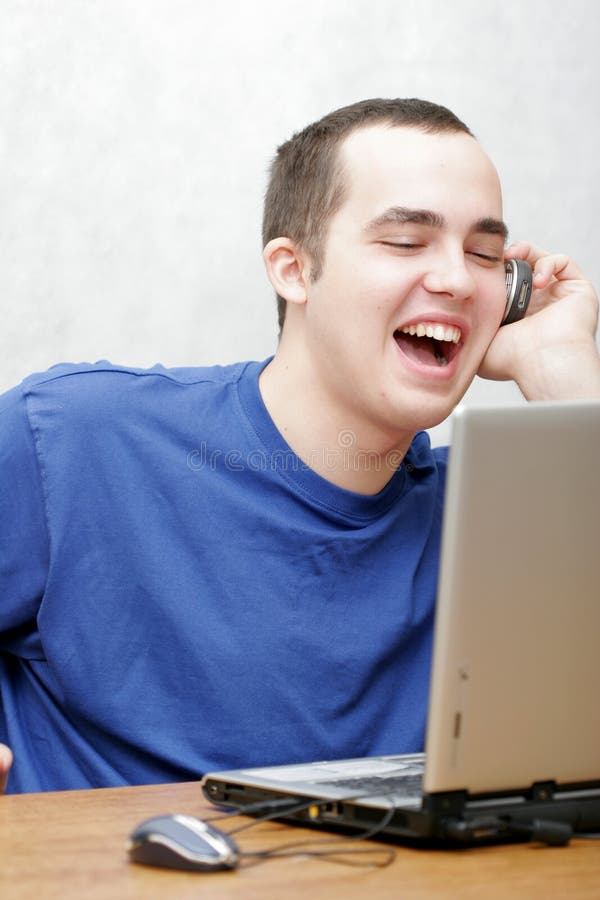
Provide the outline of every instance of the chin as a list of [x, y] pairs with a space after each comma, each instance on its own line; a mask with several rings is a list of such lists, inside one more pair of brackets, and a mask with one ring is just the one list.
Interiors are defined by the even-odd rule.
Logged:
[[432, 428], [444, 422], [451, 414], [460, 401], [461, 398], [453, 400], [451, 403], [428, 402], [424, 397], [423, 403], [409, 411], [405, 409], [398, 414], [397, 422], [403, 422], [403, 429], [413, 431], [414, 433]]

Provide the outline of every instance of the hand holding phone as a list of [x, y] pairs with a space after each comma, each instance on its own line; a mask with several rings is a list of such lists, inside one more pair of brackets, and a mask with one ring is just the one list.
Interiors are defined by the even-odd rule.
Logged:
[[531, 297], [533, 274], [531, 266], [525, 260], [513, 258], [506, 261], [505, 269], [506, 287], [506, 307], [501, 325], [510, 324], [522, 318], [525, 314]]

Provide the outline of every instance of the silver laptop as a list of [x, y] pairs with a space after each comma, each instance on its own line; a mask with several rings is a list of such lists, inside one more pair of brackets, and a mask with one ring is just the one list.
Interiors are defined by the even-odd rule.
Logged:
[[600, 449], [600, 402], [585, 401], [462, 408], [455, 412], [446, 496], [425, 754], [322, 762], [211, 773], [202, 778], [203, 793], [215, 804], [265, 815], [269, 810], [288, 821], [430, 842], [481, 842], [535, 837], [560, 844], [573, 832], [600, 832]]

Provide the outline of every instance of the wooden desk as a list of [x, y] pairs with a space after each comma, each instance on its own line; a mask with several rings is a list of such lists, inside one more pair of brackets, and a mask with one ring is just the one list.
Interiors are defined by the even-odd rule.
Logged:
[[[251, 900], [318, 900], [335, 898], [368, 900], [438, 898], [511, 898], [544, 898], [600, 898], [600, 841], [578, 841], [565, 848], [548, 848], [530, 844], [457, 851], [416, 850], [399, 847], [395, 861], [385, 869], [354, 868], [321, 860], [298, 857], [270, 861], [231, 872], [200, 874], [156, 869], [127, 863], [126, 846], [128, 834], [140, 820], [163, 813], [180, 812], [205, 817], [210, 814], [197, 783], [0, 797], [0, 897], [7, 900], [84, 900], [116, 900], [166, 898], [247, 898]], [[324, 836], [276, 823], [264, 823], [239, 835], [240, 846], [247, 850], [265, 849], [305, 835]]]

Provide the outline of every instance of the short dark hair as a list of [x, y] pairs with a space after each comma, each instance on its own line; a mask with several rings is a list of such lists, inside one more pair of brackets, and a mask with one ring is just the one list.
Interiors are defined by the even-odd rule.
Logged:
[[[468, 127], [447, 108], [428, 101], [411, 99], [369, 99], [335, 110], [296, 134], [279, 147], [270, 168], [270, 176], [265, 197], [262, 234], [263, 246], [276, 237], [288, 237], [304, 249], [311, 259], [311, 280], [316, 281], [320, 276], [324, 260], [324, 247], [327, 228], [331, 218], [344, 202], [346, 187], [341, 174], [338, 149], [343, 140], [354, 130], [377, 123], [418, 128], [426, 133], [463, 132], [473, 136]], [[279, 326], [281, 330], [285, 319], [286, 301], [277, 294]]]

